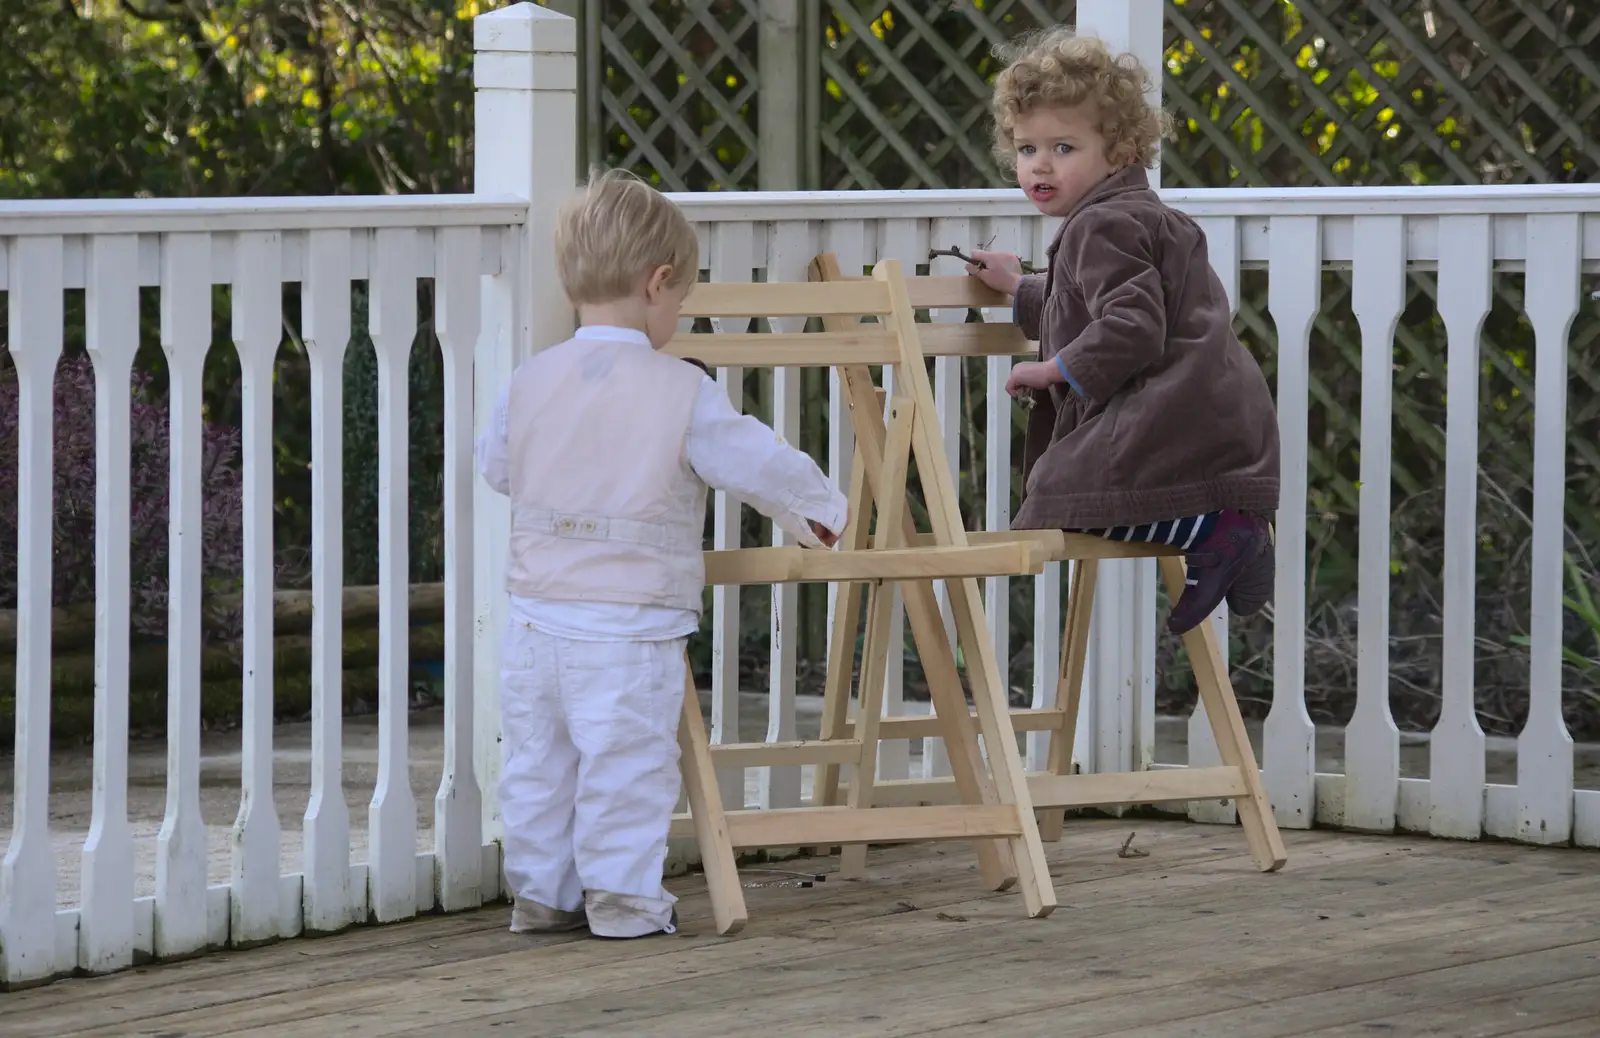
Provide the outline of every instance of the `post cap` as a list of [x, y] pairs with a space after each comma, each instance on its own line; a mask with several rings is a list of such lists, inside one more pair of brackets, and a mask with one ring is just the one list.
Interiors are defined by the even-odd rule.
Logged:
[[508, 52], [577, 53], [577, 22], [571, 17], [535, 3], [523, 1], [477, 16], [474, 20], [474, 44], [477, 51]]

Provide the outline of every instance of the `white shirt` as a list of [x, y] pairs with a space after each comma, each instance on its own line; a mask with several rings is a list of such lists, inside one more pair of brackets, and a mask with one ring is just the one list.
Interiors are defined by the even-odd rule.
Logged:
[[[807, 522], [814, 521], [833, 532], [842, 533], [847, 520], [848, 502], [808, 456], [794, 448], [761, 420], [739, 413], [722, 387], [706, 376], [697, 395], [685, 447], [689, 464], [705, 483], [750, 503], [798, 542], [816, 543]], [[699, 615], [691, 610], [617, 603], [554, 601], [510, 596], [511, 617], [550, 635], [578, 640], [668, 640], [697, 632]], [[489, 424], [475, 446], [479, 473], [496, 492], [510, 495], [507, 427], [509, 387], [500, 392]], [[634, 329], [606, 326], [588, 326], [577, 329], [576, 338], [632, 342], [651, 348], [647, 336]]]

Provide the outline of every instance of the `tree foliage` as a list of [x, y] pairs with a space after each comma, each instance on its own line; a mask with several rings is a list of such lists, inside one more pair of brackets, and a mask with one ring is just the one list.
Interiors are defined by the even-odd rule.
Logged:
[[470, 188], [471, 20], [480, 5], [431, 0], [26, 0], [0, 6], [0, 197], [146, 197], [433, 192], [461, 191]]

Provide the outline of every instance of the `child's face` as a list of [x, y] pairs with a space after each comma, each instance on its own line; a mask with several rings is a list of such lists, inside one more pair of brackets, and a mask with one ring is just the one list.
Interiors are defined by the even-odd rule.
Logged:
[[1072, 108], [1042, 107], [1029, 111], [1018, 118], [1013, 129], [1019, 186], [1043, 214], [1059, 217], [1067, 215], [1093, 187], [1114, 171], [1107, 159], [1105, 144], [1098, 131], [1093, 107], [1086, 105]]
[[671, 284], [674, 272], [671, 266], [662, 266], [655, 269], [648, 277], [645, 289], [646, 306], [644, 315], [647, 335], [653, 347], [658, 350], [666, 346], [677, 331], [678, 323], [683, 305], [694, 285], [694, 279], [685, 280], [682, 284]]

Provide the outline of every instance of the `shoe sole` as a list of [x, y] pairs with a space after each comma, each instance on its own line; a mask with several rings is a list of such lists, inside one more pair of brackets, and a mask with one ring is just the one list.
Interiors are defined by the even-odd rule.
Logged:
[[[1231, 615], [1242, 617], [1248, 617], [1260, 612], [1271, 600], [1275, 587], [1275, 549], [1269, 540], [1262, 547], [1257, 560], [1253, 560], [1240, 574], [1226, 596], [1226, 602]], [[1258, 561], [1264, 555], [1264, 562]]]
[[527, 926], [519, 928], [514, 926], [510, 928], [510, 933], [526, 936], [538, 936], [579, 932], [587, 929], [589, 924], [586, 920], [571, 923], [545, 926]]
[[595, 933], [591, 932], [591, 938], [610, 941], [622, 941], [639, 940], [653, 937], [674, 935], [678, 932], [678, 918], [675, 908], [671, 915], [667, 928], [632, 937], [620, 937]]

